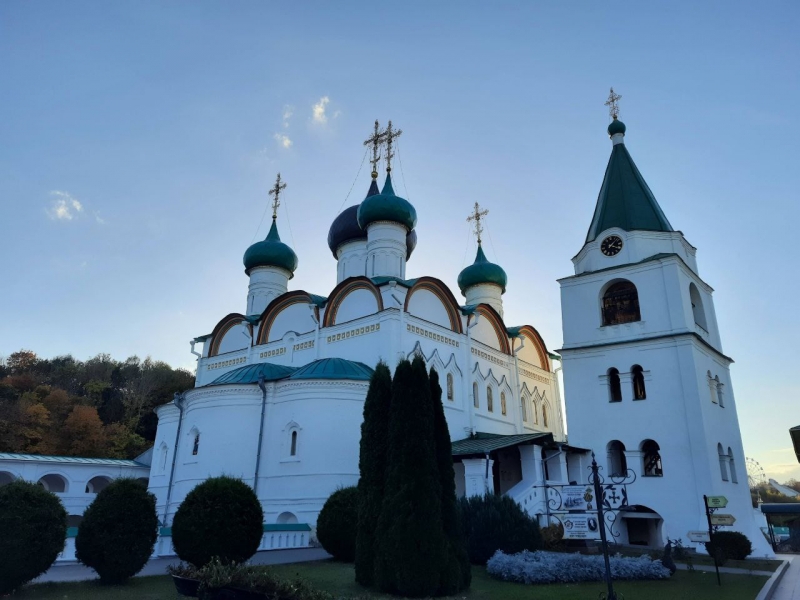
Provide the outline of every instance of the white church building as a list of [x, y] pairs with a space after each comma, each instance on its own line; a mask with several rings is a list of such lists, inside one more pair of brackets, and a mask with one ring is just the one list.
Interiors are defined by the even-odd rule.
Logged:
[[[398, 360], [419, 354], [439, 372], [453, 450], [458, 494], [508, 494], [542, 524], [571, 517], [563, 500], [566, 485], [586, 485], [593, 452], [608, 484], [626, 477], [625, 501], [612, 506], [614, 540], [620, 543], [656, 546], [707, 528], [703, 496], [725, 496], [737, 529], [749, 537], [758, 556], [772, 554], [754, 519], [729, 367], [733, 360], [723, 353], [710, 286], [699, 276], [695, 248], [671, 225], [624, 146], [625, 129], [613, 105], [612, 151], [585, 243], [573, 260], [575, 274], [561, 279], [563, 347], [557, 354], [549, 350], [534, 324], [504, 323], [503, 299], [508, 283], [505, 270], [487, 259], [481, 244], [481, 208], [476, 204], [472, 217], [478, 238], [477, 258], [457, 277], [462, 301], [436, 276], [406, 272], [417, 243], [415, 207], [394, 193], [391, 176], [392, 141], [399, 134], [390, 127], [372, 137], [372, 179], [364, 201], [344, 210], [331, 225], [327, 240], [336, 263], [337, 285], [331, 290], [290, 290], [290, 281], [300, 262], [294, 251], [280, 239], [276, 215], [283, 187], [279, 174], [274, 190], [273, 221], [267, 237], [246, 249], [243, 260], [249, 285], [240, 305], [191, 345], [197, 360], [196, 386], [157, 409], [158, 425], [149, 474], [149, 488], [156, 496], [163, 537], [157, 551], [168, 555], [170, 524], [185, 495], [206, 478], [224, 474], [238, 477], [253, 487], [265, 510], [263, 549], [307, 545], [318, 514], [329, 495], [339, 487], [356, 484], [363, 405], [373, 369], [380, 359], [393, 369]], [[376, 167], [383, 146], [388, 171], [380, 191]], [[568, 439], [558, 375], [562, 368]], [[435, 240], [424, 241], [427, 251], [437, 251]]]

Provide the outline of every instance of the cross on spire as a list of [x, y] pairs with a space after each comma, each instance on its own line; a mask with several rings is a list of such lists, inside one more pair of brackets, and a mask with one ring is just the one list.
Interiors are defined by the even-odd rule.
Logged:
[[393, 130], [391, 120], [389, 120], [387, 128], [382, 134], [385, 138], [386, 150], [386, 155], [387, 173], [391, 172], [391, 160], [394, 156], [392, 149], [393, 141], [402, 134], [402, 130]]
[[613, 87], [611, 87], [609, 96], [607, 100], [604, 104], [609, 107], [609, 114], [614, 120], [618, 120], [619, 110], [618, 102], [622, 97], [622, 96], [614, 92]]
[[280, 204], [279, 196], [281, 191], [287, 187], [287, 183], [282, 183], [280, 173], [278, 173], [275, 185], [269, 192], [269, 196], [274, 196], [272, 203], [273, 215], [273, 220], [277, 219], [277, 211]]
[[368, 146], [372, 145], [372, 158], [370, 162], [372, 165], [372, 179], [377, 179], [378, 175], [377, 170], [377, 163], [379, 162], [381, 157], [379, 153], [379, 149], [384, 140], [385, 132], [379, 132], [379, 123], [376, 118], [374, 125], [374, 131], [373, 135], [364, 141], [364, 146]]
[[475, 202], [474, 209], [473, 213], [467, 218], [468, 222], [474, 221], [474, 229], [477, 239], [478, 244], [481, 245], [481, 235], [483, 231], [483, 227], [481, 223], [482, 218], [484, 218], [489, 213], [488, 209], [481, 210], [481, 208], [478, 202]]

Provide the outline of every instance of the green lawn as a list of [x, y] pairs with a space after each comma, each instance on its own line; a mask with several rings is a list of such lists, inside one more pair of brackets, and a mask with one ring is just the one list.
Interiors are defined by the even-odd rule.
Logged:
[[[627, 600], [754, 600], [767, 578], [757, 576], [722, 574], [722, 587], [717, 587], [715, 573], [678, 571], [670, 580], [646, 582], [620, 582], [614, 585], [617, 592], [621, 592]], [[135, 578], [125, 586], [103, 586], [93, 582], [34, 585], [26, 587], [15, 598], [45, 600], [179, 600], [169, 576]], [[533, 586], [502, 582], [490, 578], [482, 568], [474, 568], [472, 588], [457, 598], [469, 600], [581, 600], [597, 597], [605, 588], [604, 584], [547, 585]], [[302, 577], [317, 587], [336, 594], [366, 598], [383, 599], [392, 597], [370, 593], [354, 583], [353, 566], [329, 561], [273, 566], [275, 572], [288, 578]]]

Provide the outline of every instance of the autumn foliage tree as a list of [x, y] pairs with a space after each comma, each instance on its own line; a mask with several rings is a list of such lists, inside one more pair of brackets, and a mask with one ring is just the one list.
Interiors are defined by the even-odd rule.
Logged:
[[154, 407], [169, 402], [175, 392], [193, 387], [195, 378], [188, 372], [148, 358], [141, 360], [135, 356], [122, 361], [113, 360], [108, 354], [100, 354], [86, 361], [79, 361], [68, 355], [47, 359], [40, 358], [31, 350], [21, 350], [0, 361], [0, 452], [9, 452], [133, 458], [150, 446], [154, 440], [157, 420], [153, 411]]

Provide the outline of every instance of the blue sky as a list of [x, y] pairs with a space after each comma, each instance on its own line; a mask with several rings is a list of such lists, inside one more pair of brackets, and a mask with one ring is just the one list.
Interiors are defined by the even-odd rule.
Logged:
[[581, 249], [610, 151], [605, 100], [611, 85], [622, 95], [620, 118], [628, 125], [626, 144], [669, 219], [697, 249], [701, 275], [716, 289], [715, 301], [725, 352], [736, 359], [732, 372], [746, 452], [779, 480], [800, 476], [786, 429], [800, 423], [797, 340], [800, 336], [797, 231], [800, 221], [797, 108], [800, 104], [800, 5], [794, 2], [620, 3], [481, 3], [179, 2], [0, 2], [0, 250], [4, 259], [0, 303], [0, 356], [24, 347], [48, 357], [69, 352], [82, 360], [103, 351], [121, 359], [135, 353], [191, 368], [188, 339], [209, 332], [222, 315], [245, 309], [247, 280], [240, 259], [250, 242], [267, 234], [268, 218], [259, 226], [277, 170], [289, 184], [278, 220], [283, 238], [295, 249], [301, 262], [291, 287], [325, 295], [335, 285], [335, 263], [325, 244], [328, 227], [341, 208], [361, 200], [370, 181], [362, 145], [376, 117], [402, 127], [395, 189], [413, 202], [419, 214], [419, 245], [407, 274], [439, 276], [457, 292], [456, 277], [476, 251], [465, 220], [475, 200], [489, 208], [486, 253], [507, 270], [506, 321], [536, 325], [551, 349], [561, 347], [561, 323], [558, 278], [572, 273], [571, 257]]

